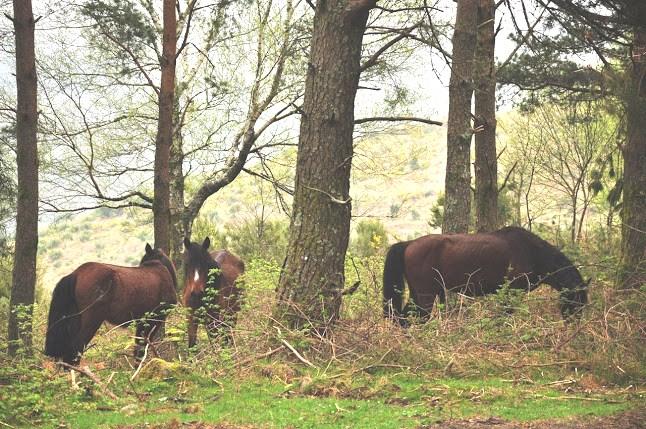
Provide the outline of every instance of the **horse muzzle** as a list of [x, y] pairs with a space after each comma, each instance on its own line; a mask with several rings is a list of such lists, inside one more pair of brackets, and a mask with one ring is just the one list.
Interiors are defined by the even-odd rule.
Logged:
[[194, 309], [198, 308], [202, 305], [203, 297], [204, 296], [203, 292], [192, 292], [188, 297], [187, 303], [186, 304], [190, 307]]

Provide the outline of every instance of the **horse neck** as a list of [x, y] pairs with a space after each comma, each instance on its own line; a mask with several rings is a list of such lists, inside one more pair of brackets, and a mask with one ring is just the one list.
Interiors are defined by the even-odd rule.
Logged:
[[145, 262], [139, 266], [143, 266], [149, 263], [158, 263], [165, 267], [168, 271], [171, 276], [173, 282], [173, 286], [176, 291], [177, 289], [177, 278], [176, 271], [172, 262], [167, 258], [163, 259], [157, 259]]
[[583, 281], [577, 269], [569, 259], [559, 250], [555, 248], [547, 248], [542, 249], [543, 257], [542, 255], [543, 263], [539, 274], [542, 279], [553, 288], [559, 291], [565, 289], [574, 289], [580, 286]]
[[176, 271], [172, 262], [170, 259], [166, 258], [167, 259], [161, 260], [159, 261], [164, 265], [171, 275], [173, 282], [174, 289], [177, 290], [178, 285], [177, 282], [177, 276]]

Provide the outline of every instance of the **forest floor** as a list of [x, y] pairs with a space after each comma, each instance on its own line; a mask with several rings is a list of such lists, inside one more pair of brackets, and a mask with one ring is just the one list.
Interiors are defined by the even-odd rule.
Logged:
[[[0, 349], [0, 428], [109, 429], [310, 429], [368, 428], [373, 429], [583, 429], [646, 429], [646, 310], [646, 290], [615, 298], [611, 289], [599, 289], [583, 319], [567, 324], [561, 318], [552, 296], [538, 293], [520, 297], [512, 315], [503, 312], [510, 296], [494, 296], [463, 305], [447, 306], [426, 324], [416, 324], [405, 330], [381, 318], [381, 309], [375, 307], [380, 291], [375, 285], [375, 295], [355, 295], [346, 301], [355, 316], [338, 322], [332, 335], [319, 338], [305, 332], [289, 330], [271, 319], [272, 279], [264, 290], [249, 290], [249, 301], [258, 304], [243, 311], [229, 341], [210, 340], [202, 328], [196, 348], [187, 349], [185, 315], [180, 308], [168, 317], [164, 342], [156, 343], [140, 366], [133, 359], [133, 331], [103, 326], [84, 355], [81, 364], [93, 377], [79, 376], [80, 388], [72, 388], [69, 374], [37, 351], [34, 356], [9, 359]], [[36, 338], [43, 339], [46, 326], [43, 306], [37, 314]]]
[[[253, 367], [224, 371], [208, 369], [208, 362], [201, 365], [154, 360], [135, 375], [133, 371], [115, 367], [114, 362], [87, 362], [97, 380], [80, 377], [81, 388], [71, 389], [70, 377], [47, 362], [24, 370], [5, 366], [0, 372], [0, 427], [94, 429], [181, 429], [316, 428], [513, 429], [574, 429], [587, 428], [634, 429], [646, 427], [646, 389], [633, 386], [601, 386], [588, 375], [573, 372], [564, 377], [563, 369], [557, 372], [538, 370], [525, 373], [521, 379], [482, 375], [478, 376], [442, 375], [435, 371], [405, 368], [352, 368], [336, 366], [316, 370], [284, 355], [276, 359], [256, 361]], [[106, 384], [110, 394], [97, 383]]]

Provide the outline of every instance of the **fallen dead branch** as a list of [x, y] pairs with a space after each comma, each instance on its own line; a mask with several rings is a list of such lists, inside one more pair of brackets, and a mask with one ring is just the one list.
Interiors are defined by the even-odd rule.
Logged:
[[310, 367], [318, 369], [317, 367], [308, 360], [301, 355], [295, 348], [284, 339], [282, 339], [281, 342], [302, 362]]
[[58, 362], [58, 364], [71, 370], [76, 371], [86, 376], [96, 384], [103, 392], [105, 394], [113, 400], [117, 400], [118, 398], [107, 386], [103, 384], [99, 378], [92, 372], [88, 366], [81, 367], [68, 364], [64, 362]]
[[595, 402], [618, 403], [625, 403], [625, 400], [615, 400], [604, 398], [579, 397], [577, 396], [556, 396], [538, 395], [534, 396], [542, 399], [561, 400], [574, 400], [591, 401]]
[[236, 363], [234, 367], [239, 367], [244, 365], [250, 362], [265, 358], [273, 355], [285, 349], [285, 345], [282, 345], [278, 347], [262, 354], [253, 356], [245, 359]]
[[140, 361], [138, 366], [136, 370], [133, 374], [130, 379], [130, 381], [133, 381], [137, 376], [141, 370], [146, 359], [148, 353], [149, 345], [151, 343], [147, 343], [144, 350], [144, 355]]
[[563, 365], [576, 364], [581, 364], [586, 362], [579, 360], [570, 360], [566, 361], [562, 361], [542, 363], [534, 363], [518, 364], [514, 364], [508, 366], [514, 368], [537, 367], [543, 367]]

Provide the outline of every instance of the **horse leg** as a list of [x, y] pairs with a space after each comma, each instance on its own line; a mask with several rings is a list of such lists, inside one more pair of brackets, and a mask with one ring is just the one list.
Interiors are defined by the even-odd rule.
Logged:
[[151, 329], [149, 325], [151, 321], [145, 320], [140, 320], [136, 322], [136, 329], [135, 344], [134, 357], [137, 362], [141, 361], [145, 354], [145, 348], [148, 341], [148, 336]]
[[151, 348], [155, 356], [157, 356], [157, 352], [154, 345], [154, 339], [159, 337], [161, 330], [162, 332], [163, 321], [157, 318], [154, 320], [148, 319], [137, 323], [136, 343], [135, 352], [135, 358], [138, 362], [143, 359], [146, 353], [145, 351], [147, 347]]
[[153, 337], [160, 332], [160, 325], [163, 323], [162, 316], [159, 311], [154, 311], [151, 315], [136, 322], [136, 336], [135, 343], [136, 343], [134, 355], [137, 361], [141, 361], [146, 353], [146, 347], [152, 347]]
[[[75, 356], [72, 357], [71, 361], [66, 363], [76, 366], [79, 366], [83, 352], [100, 327], [104, 319], [99, 317], [90, 315], [88, 311], [82, 314], [81, 321], [81, 325], [78, 336], [75, 342], [74, 352]], [[80, 387], [80, 385], [76, 379], [76, 370], [70, 369], [72, 388], [76, 389]]]
[[81, 329], [80, 329], [76, 347], [78, 351], [77, 358], [74, 362], [74, 366], [80, 363], [81, 356], [85, 349], [92, 339], [100, 327], [103, 322], [104, 318], [96, 315], [89, 315], [90, 311], [83, 313], [81, 320]]
[[161, 304], [153, 313], [152, 317], [148, 320], [149, 330], [146, 335], [146, 341], [153, 347], [153, 351], [157, 357], [158, 355], [156, 348], [154, 347], [154, 343], [159, 343], [163, 340], [165, 333], [165, 322], [169, 311], [172, 306], [165, 304]]
[[[432, 285], [422, 292], [419, 287], [417, 287], [415, 283], [409, 283], [410, 294], [416, 304], [416, 315], [422, 323], [428, 322], [436, 297], [438, 296], [438, 292]], [[440, 294], [440, 299], [442, 299], [442, 294]]]
[[194, 315], [195, 310], [189, 307], [188, 322], [188, 347], [191, 348], [196, 345], [196, 341], [198, 325], [195, 314]]

